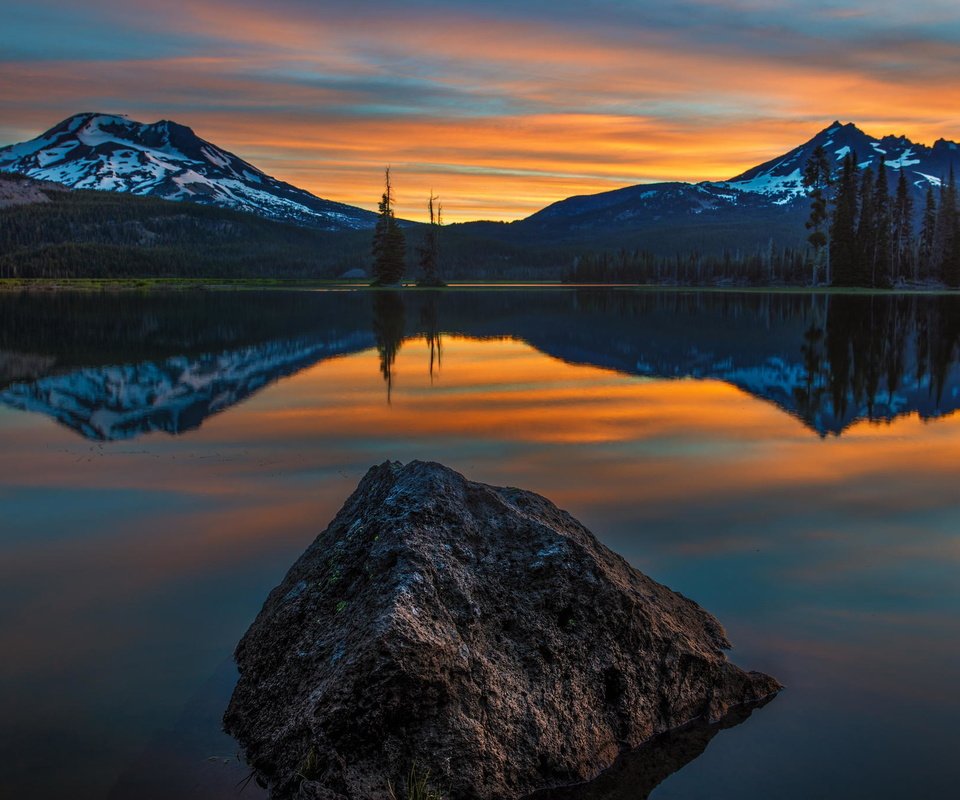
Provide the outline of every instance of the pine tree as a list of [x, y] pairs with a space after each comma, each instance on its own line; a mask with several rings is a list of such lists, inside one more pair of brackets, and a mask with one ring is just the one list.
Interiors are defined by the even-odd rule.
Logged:
[[933, 266], [938, 210], [935, 195], [932, 186], [928, 186], [921, 226], [918, 260], [918, 274], [921, 279], [930, 279], [935, 273]]
[[856, 260], [854, 274], [854, 286], [874, 286], [876, 277], [876, 207], [874, 189], [874, 174], [872, 168], [868, 166], [860, 174], [858, 197], [858, 206], [859, 212], [856, 230]]
[[830, 230], [829, 248], [830, 268], [832, 272], [832, 284], [839, 286], [857, 286], [857, 240], [856, 233], [858, 188], [856, 163], [853, 154], [848, 152], [844, 159], [837, 184]]
[[941, 185], [940, 200], [938, 206], [937, 220], [935, 230], [931, 271], [933, 276], [941, 280], [946, 280], [945, 270], [952, 245], [954, 229], [954, 221], [957, 211], [957, 198], [954, 173], [952, 165], [948, 180]]
[[431, 194], [428, 201], [429, 224], [425, 233], [423, 245], [419, 248], [420, 264], [420, 275], [417, 281], [418, 286], [435, 287], [441, 287], [445, 285], [439, 274], [439, 229], [442, 224], [442, 207], [434, 202], [440, 199]]
[[913, 201], [902, 165], [899, 174], [896, 193], [892, 213], [892, 253], [893, 275], [894, 282], [901, 281], [909, 277], [916, 277], [913, 246]]
[[813, 249], [812, 285], [818, 285], [822, 257], [828, 242], [826, 233], [823, 229], [828, 217], [826, 193], [831, 183], [830, 167], [826, 151], [822, 145], [817, 145], [806, 164], [803, 173], [803, 182], [811, 199], [810, 215], [805, 224], [809, 232], [808, 241]]
[[873, 235], [871, 287], [889, 287], [891, 283], [892, 260], [891, 249], [891, 213], [887, 169], [881, 158], [878, 164], [873, 192], [874, 229]]
[[945, 223], [948, 227], [944, 251], [941, 276], [945, 284], [952, 288], [960, 287], [960, 211], [958, 207], [956, 186], [954, 180], [953, 171], [951, 170], [950, 182], [947, 195], [947, 204], [952, 208], [947, 217]]
[[372, 285], [396, 285], [401, 281], [405, 267], [405, 240], [403, 232], [395, 218], [393, 207], [394, 200], [389, 167], [385, 171], [385, 188], [378, 207], [379, 215], [374, 231], [372, 251], [374, 280]]

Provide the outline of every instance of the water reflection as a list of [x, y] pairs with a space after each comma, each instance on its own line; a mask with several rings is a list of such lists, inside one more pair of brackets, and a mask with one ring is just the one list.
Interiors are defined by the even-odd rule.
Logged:
[[516, 338], [560, 359], [648, 377], [717, 379], [775, 404], [820, 434], [840, 434], [858, 419], [885, 420], [915, 412], [924, 420], [954, 411], [960, 404], [960, 298], [944, 296], [831, 296], [617, 292], [584, 290], [551, 292], [291, 293], [248, 294], [15, 296], [0, 296], [0, 402], [15, 408], [47, 414], [92, 440], [117, 440], [155, 431], [177, 434], [197, 428], [208, 417], [233, 406], [270, 383], [331, 358], [376, 347], [389, 403], [394, 396], [396, 355], [406, 338], [424, 336], [429, 346], [429, 372], [432, 378], [442, 355], [441, 335]]
[[[320, 341], [310, 338], [270, 341], [249, 347], [194, 356], [175, 356], [164, 360], [85, 368], [28, 382], [17, 382], [0, 393], [0, 401], [14, 408], [45, 413], [89, 439], [111, 441], [131, 438], [154, 431], [181, 434], [199, 427], [207, 417], [231, 407], [279, 378], [296, 373], [322, 360], [361, 348], [369, 342], [363, 332], [353, 332], [336, 342]], [[389, 366], [384, 366], [385, 376], [389, 376]]]
[[439, 316], [440, 292], [429, 292], [420, 312], [420, 325], [427, 343], [430, 355], [429, 364], [429, 373], [432, 384], [435, 370], [439, 371], [442, 365], [442, 340]]
[[[439, 293], [437, 308], [444, 369], [431, 380], [425, 293], [402, 293], [406, 336], [393, 365], [392, 405], [387, 405], [371, 321], [372, 294], [221, 294], [0, 297], [0, 350], [13, 355], [2, 389], [120, 365], [158, 364], [299, 341], [335, 352], [218, 413], [184, 436], [150, 435], [111, 443], [92, 441], [47, 417], [0, 406], [0, 690], [3, 797], [138, 800], [153, 754], [176, 773], [187, 758], [206, 777], [207, 758], [231, 753], [199, 734], [195, 750], [158, 755], [173, 734], [202, 723], [187, 713], [284, 573], [329, 521], [370, 465], [387, 459], [437, 459], [482, 482], [528, 487], [566, 508], [632, 564], [717, 614], [737, 646], [732, 660], [777, 676], [789, 687], [771, 707], [713, 738], [704, 753], [655, 788], [653, 797], [746, 800], [830, 798], [948, 797], [954, 794], [960, 696], [951, 689], [960, 670], [959, 415], [928, 425], [920, 417], [951, 411], [956, 395], [955, 354], [946, 358], [957, 301], [915, 296], [893, 317], [908, 334], [892, 369], [900, 395], [923, 374], [922, 404], [900, 403], [893, 425], [850, 420], [855, 406], [871, 396], [863, 344], [851, 345], [845, 373], [829, 363], [828, 338], [834, 300], [798, 295], [648, 295], [562, 292]], [[779, 361], [796, 365], [796, 382], [760, 401], [732, 383], [745, 371]], [[832, 404], [830, 376], [839, 373], [851, 386], [842, 436], [818, 437], [808, 420]], [[800, 413], [793, 385], [821, 395]], [[724, 375], [722, 380], [650, 380], [660, 375]], [[886, 400], [887, 370], [879, 373], [874, 415]], [[207, 799], [178, 787], [165, 796]]]
[[235, 742], [220, 730], [223, 710], [237, 677], [233, 660], [226, 660], [188, 701], [169, 729], [158, 731], [129, 762], [118, 766], [119, 774], [105, 796], [106, 800], [181, 800], [188, 798], [208, 800], [267, 800], [268, 794], [253, 779], [252, 771], [239, 755]]

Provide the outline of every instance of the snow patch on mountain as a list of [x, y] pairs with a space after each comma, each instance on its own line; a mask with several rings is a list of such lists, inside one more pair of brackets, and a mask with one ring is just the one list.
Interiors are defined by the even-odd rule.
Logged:
[[915, 183], [920, 184], [925, 181], [934, 187], [939, 188], [942, 184], [942, 180], [937, 177], [918, 172], [916, 174], [920, 176], [924, 180]]
[[786, 174], [779, 174], [773, 171], [763, 174], [759, 174], [747, 180], [733, 181], [722, 184], [743, 192], [765, 195], [771, 198], [772, 202], [778, 205], [786, 204], [797, 198], [806, 194], [806, 190], [803, 184], [801, 169], [797, 168]]
[[921, 160], [917, 158], [913, 158], [914, 154], [913, 149], [907, 148], [897, 159], [889, 159], [884, 162], [887, 167], [897, 169], [904, 167], [920, 164]]

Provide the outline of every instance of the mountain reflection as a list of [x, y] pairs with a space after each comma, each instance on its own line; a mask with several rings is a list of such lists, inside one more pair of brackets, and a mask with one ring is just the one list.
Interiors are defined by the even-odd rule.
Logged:
[[0, 394], [0, 401], [15, 408], [46, 413], [91, 440], [120, 440], [155, 431], [179, 434], [199, 427], [207, 417], [231, 407], [270, 383], [330, 357], [368, 347], [370, 337], [355, 331], [336, 343], [308, 339], [284, 340], [197, 356], [176, 356], [161, 361], [82, 369], [25, 383], [15, 383]]
[[928, 420], [960, 407], [960, 298], [941, 295], [834, 295], [593, 290], [515, 291], [449, 291], [441, 292], [305, 292], [142, 294], [8, 294], [0, 296], [0, 401], [10, 407], [47, 414], [92, 440], [117, 440], [153, 431], [181, 434], [277, 380], [333, 357], [376, 348], [389, 402], [395, 387], [395, 360], [405, 338], [426, 338], [431, 379], [441, 360], [441, 335], [518, 339], [560, 360], [653, 378], [692, 378], [721, 380], [793, 414], [820, 435], [839, 434], [859, 419], [888, 420], [913, 412]]

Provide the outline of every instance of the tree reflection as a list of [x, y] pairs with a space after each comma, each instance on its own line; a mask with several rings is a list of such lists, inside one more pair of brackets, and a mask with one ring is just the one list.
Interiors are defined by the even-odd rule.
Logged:
[[399, 291], [376, 291], [372, 297], [373, 321], [372, 326], [380, 362], [380, 370], [387, 386], [387, 402], [391, 403], [393, 380], [393, 368], [405, 334], [405, 307]]
[[[950, 375], [958, 365], [957, 351], [960, 338], [956, 297], [929, 298], [914, 296], [841, 296], [832, 297], [829, 307], [826, 338], [828, 380], [834, 415], [845, 420], [861, 408], [868, 419], [888, 419], [897, 413], [907, 410], [896, 398], [907, 392], [925, 394], [936, 410], [942, 410], [944, 387], [956, 376]], [[808, 411], [804, 416], [808, 421], [812, 419]]]
[[803, 418], [808, 419], [815, 418], [818, 410], [823, 401], [824, 389], [824, 377], [823, 330], [814, 320], [804, 333], [801, 349], [804, 378], [802, 385], [795, 390], [794, 394], [797, 405], [798, 411]]
[[429, 349], [429, 370], [431, 385], [433, 381], [435, 364], [438, 373], [442, 363], [442, 343], [439, 319], [439, 298], [436, 292], [430, 292], [420, 312], [420, 324]]

